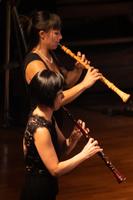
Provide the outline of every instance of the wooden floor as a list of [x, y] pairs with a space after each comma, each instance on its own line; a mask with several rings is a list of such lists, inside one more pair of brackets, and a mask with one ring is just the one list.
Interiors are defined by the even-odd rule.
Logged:
[[[126, 176], [126, 181], [121, 184], [117, 183], [116, 179], [111, 171], [106, 167], [104, 163], [97, 155], [89, 160], [80, 165], [79, 167], [70, 173], [64, 176], [59, 178], [60, 190], [57, 200], [99, 200], [97, 199], [106, 200], [133, 200], [133, 154], [133, 118], [130, 116], [119, 115], [113, 116], [101, 113], [98, 109], [91, 110], [87, 107], [81, 106], [80, 107], [77, 105], [70, 108], [75, 117], [81, 118], [86, 121], [87, 124], [91, 131], [91, 135], [97, 139], [103, 148], [105, 153], [118, 170]], [[0, 131], [0, 200], [18, 200], [22, 185], [24, 176], [23, 168], [24, 168], [23, 160], [22, 147], [22, 139], [24, 127], [15, 127], [12, 126], [8, 128], [1, 128]], [[75, 153], [81, 149], [85, 142], [83, 138], [74, 152]], [[65, 134], [70, 130], [68, 129]]]

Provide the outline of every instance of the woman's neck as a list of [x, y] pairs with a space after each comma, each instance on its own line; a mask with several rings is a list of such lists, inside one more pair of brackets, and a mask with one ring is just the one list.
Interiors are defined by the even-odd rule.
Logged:
[[49, 50], [45, 48], [40, 48], [42, 47], [38, 46], [37, 47], [33, 49], [33, 53], [37, 53], [43, 60], [50, 64], [53, 64], [53, 59], [51, 55]]
[[33, 115], [38, 115], [45, 118], [46, 120], [51, 121], [52, 121], [53, 110], [51, 108], [42, 106], [37, 106], [33, 112]]
[[50, 54], [50, 50], [46, 47], [47, 46], [43, 44], [42, 46], [42, 44], [38, 44], [33, 50], [33, 52], [37, 52], [36, 51], [41, 53], [42, 54], [47, 57], [52, 56]]

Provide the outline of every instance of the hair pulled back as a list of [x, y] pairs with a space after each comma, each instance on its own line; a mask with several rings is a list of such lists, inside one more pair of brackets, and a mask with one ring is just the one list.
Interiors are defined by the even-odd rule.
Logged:
[[48, 32], [52, 29], [59, 30], [61, 29], [61, 20], [59, 16], [57, 14], [51, 13], [47, 11], [37, 11], [33, 13], [28, 17], [29, 16], [23, 16], [23, 22], [24, 31], [26, 28], [26, 34], [25, 34], [27, 42], [28, 50], [29, 51], [30, 51], [38, 44], [39, 40], [39, 31], [42, 30], [46, 32]]

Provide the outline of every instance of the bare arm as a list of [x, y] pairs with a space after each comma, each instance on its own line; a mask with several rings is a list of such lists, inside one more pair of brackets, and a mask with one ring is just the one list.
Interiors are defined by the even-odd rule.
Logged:
[[87, 144], [85, 146], [82, 151], [73, 157], [67, 160], [61, 162], [59, 161], [57, 156], [53, 145], [51, 139], [51, 137], [48, 130], [45, 128], [38, 128], [34, 136], [35, 140], [35, 145], [42, 160], [44, 164], [52, 175], [55, 176], [60, 176], [69, 172], [72, 170], [84, 161], [92, 156], [98, 152], [102, 150], [97, 144], [98, 144], [97, 141], [91, 138]]
[[[56, 123], [56, 130], [58, 135], [58, 139], [62, 153], [63, 155], [64, 153], [68, 155], [68, 154], [72, 153], [71, 152], [75, 147], [79, 141], [82, 135], [81, 131], [75, 126], [74, 126], [73, 130], [68, 138], [65, 138], [58, 126]], [[85, 122], [81, 121], [83, 120], [78, 120], [77, 123], [85, 130], [87, 135], [88, 135], [89, 131], [89, 130], [90, 129], [85, 127]]]
[[66, 90], [63, 92], [64, 96], [62, 103], [62, 105], [64, 105], [73, 101], [74, 100], [82, 93], [87, 89], [91, 87], [95, 82], [101, 78], [102, 74], [101, 73], [100, 74], [98, 70], [93, 68], [89, 68], [87, 71], [87, 72], [83, 80], [79, 83], [71, 88]]
[[27, 65], [25, 73], [25, 75], [27, 83], [29, 84], [31, 80], [36, 73], [45, 69], [46, 69], [46, 67], [42, 61], [36, 60], [31, 62]]
[[[68, 88], [70, 88], [74, 86], [78, 81], [80, 78], [84, 68], [85, 67], [78, 62], [76, 62], [74, 67], [73, 70], [71, 70], [69, 71], [64, 68], [62, 68], [62, 72], [64, 75], [66, 84]], [[81, 54], [81, 52], [77, 52], [77, 55], [81, 60], [83, 62], [86, 64], [90, 64], [90, 61], [87, 60], [85, 54]]]
[[81, 76], [83, 69], [81, 68], [77, 68], [76, 66], [73, 70], [69, 71], [65, 70], [67, 69], [62, 69], [62, 72], [64, 76], [66, 85], [67, 85], [67, 88], [71, 88], [72, 87], [77, 83]]
[[[76, 85], [71, 88], [64, 91], [63, 90], [64, 98], [62, 100], [62, 106], [71, 102], [74, 100], [82, 93], [88, 88], [92, 86], [95, 82], [101, 78], [101, 74], [97, 69], [91, 68], [89, 70], [88, 68], [86, 75], [82, 81]], [[25, 75], [26, 77], [27, 83], [31, 83], [30, 82], [33, 77], [38, 71], [42, 71], [42, 70], [46, 69], [46, 67], [42, 61], [35, 60], [28, 64], [27, 68], [26, 69]]]

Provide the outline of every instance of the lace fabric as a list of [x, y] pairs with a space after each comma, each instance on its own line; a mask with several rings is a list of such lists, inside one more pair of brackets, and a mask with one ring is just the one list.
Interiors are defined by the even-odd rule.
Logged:
[[[26, 170], [27, 172], [36, 173], [34, 174], [41, 172], [42, 174], [42, 171], [44, 175], [49, 175], [51, 176], [49, 172], [42, 161], [39, 155], [35, 145], [34, 142], [34, 133], [36, 132], [37, 128], [44, 127], [46, 127], [49, 131], [55, 150], [58, 156], [59, 153], [58, 150], [57, 134], [55, 129], [55, 125], [54, 118], [52, 122], [52, 123], [48, 121], [42, 117], [38, 116], [39, 115], [35, 115], [30, 117], [28, 122], [27, 125], [24, 135], [24, 142], [26, 149], [25, 160]], [[45, 146], [44, 149], [45, 151]]]

